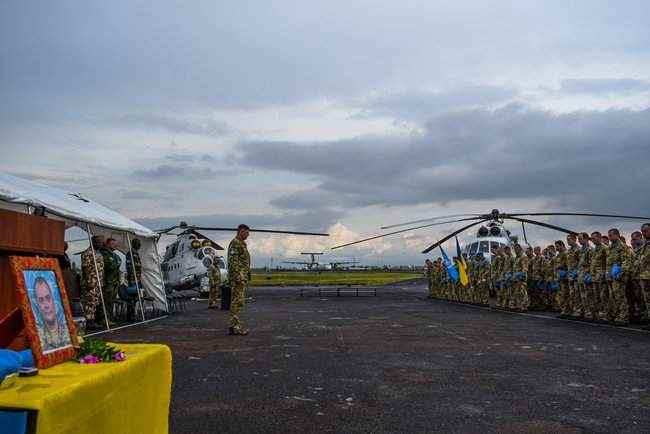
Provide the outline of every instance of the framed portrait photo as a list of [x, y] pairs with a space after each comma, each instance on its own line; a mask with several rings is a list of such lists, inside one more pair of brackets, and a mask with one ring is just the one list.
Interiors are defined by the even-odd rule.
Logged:
[[18, 299], [22, 313], [25, 326], [25, 330], [37, 367], [41, 369], [69, 360], [75, 356], [76, 333], [59, 264], [57, 259], [33, 257], [10, 256], [9, 260], [18, 293]]

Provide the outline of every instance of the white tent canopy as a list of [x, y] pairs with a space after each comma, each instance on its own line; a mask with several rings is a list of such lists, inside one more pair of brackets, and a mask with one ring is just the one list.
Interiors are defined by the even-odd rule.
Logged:
[[145, 293], [154, 298], [156, 307], [161, 310], [168, 310], [157, 248], [158, 234], [120, 214], [76, 193], [70, 193], [42, 184], [0, 172], [0, 208], [24, 212], [28, 212], [28, 207], [43, 207], [47, 217], [64, 221], [67, 228], [77, 226], [84, 230], [90, 230], [91, 234], [115, 238], [123, 251], [129, 251], [129, 240], [139, 239], [141, 243], [140, 254], [142, 265], [142, 283]]

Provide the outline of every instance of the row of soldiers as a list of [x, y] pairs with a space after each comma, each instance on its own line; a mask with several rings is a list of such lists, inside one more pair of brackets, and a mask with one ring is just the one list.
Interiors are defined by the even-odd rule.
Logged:
[[501, 246], [493, 251], [490, 264], [479, 252], [468, 264], [469, 286], [464, 286], [450, 279], [441, 260], [427, 263], [426, 270], [429, 281], [430, 297], [486, 305], [489, 300], [489, 289], [493, 290], [496, 296], [496, 308], [523, 312], [529, 309], [558, 311], [562, 318], [607, 322], [618, 325], [627, 325], [631, 317], [645, 324], [650, 318], [650, 223], [645, 223], [640, 230], [632, 234], [632, 247], [628, 246], [617, 228], [611, 228], [606, 235], [596, 232], [567, 235], [566, 242], [559, 240], [543, 249], [539, 247]]
[[[104, 315], [104, 305], [106, 309], [105, 315], [111, 325], [115, 324], [114, 310], [113, 306], [122, 282], [121, 267], [122, 260], [117, 253], [117, 241], [112, 238], [105, 239], [101, 236], [93, 236], [91, 240], [92, 245], [81, 254], [81, 295], [80, 299], [86, 320], [87, 329], [102, 328]], [[139, 254], [140, 242], [137, 238], [131, 242], [132, 252], [126, 252], [126, 282], [128, 286], [135, 286], [142, 287], [142, 264]], [[134, 305], [129, 303], [127, 315], [129, 320], [133, 319], [135, 313]]]

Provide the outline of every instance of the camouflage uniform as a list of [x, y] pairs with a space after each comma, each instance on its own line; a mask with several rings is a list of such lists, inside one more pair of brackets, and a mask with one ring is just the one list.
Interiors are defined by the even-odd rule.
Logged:
[[500, 271], [501, 275], [502, 285], [502, 308], [508, 309], [510, 306], [512, 298], [513, 272], [514, 259], [510, 254], [506, 253], [503, 258]]
[[559, 311], [559, 304], [557, 301], [556, 291], [551, 288], [552, 284], [557, 282], [556, 271], [556, 257], [552, 252], [548, 252], [543, 261], [542, 278], [543, 278], [542, 297], [546, 309], [552, 311]]
[[489, 286], [490, 272], [489, 263], [483, 257], [479, 260], [473, 262], [472, 270], [474, 278], [475, 302], [484, 305], [489, 305]]
[[108, 248], [105, 248], [101, 251], [104, 262], [104, 282], [103, 291], [105, 307], [107, 311], [107, 316], [111, 321], [113, 318], [113, 305], [120, 283], [120, 270], [121, 260], [119, 256]]
[[218, 303], [220, 296], [221, 273], [219, 267], [214, 264], [209, 268], [209, 275], [210, 287], [208, 304], [208, 308], [214, 308], [218, 307]]
[[529, 297], [527, 289], [528, 265], [529, 261], [528, 257], [522, 253], [518, 253], [513, 260], [513, 266], [512, 268], [513, 274], [511, 296], [509, 303], [509, 307], [514, 310], [521, 311], [526, 311], [530, 303]]
[[594, 311], [593, 320], [607, 321], [607, 314], [609, 299], [609, 290], [606, 278], [607, 264], [607, 247], [601, 244], [595, 246], [591, 255], [590, 268], [590, 272], [593, 282], [594, 304], [593, 302]]
[[502, 280], [502, 271], [504, 259], [504, 255], [498, 254], [493, 259], [491, 265], [492, 277], [495, 290], [497, 298], [496, 307], [499, 308], [503, 308], [505, 299], [503, 289], [504, 283]]
[[545, 303], [543, 299], [543, 288], [545, 287], [544, 262], [544, 257], [540, 254], [539, 256], [535, 256], [530, 260], [529, 267], [529, 276], [528, 283], [529, 281], [530, 308], [534, 310], [543, 310], [545, 306]]
[[[139, 253], [135, 250], [133, 250], [133, 257], [129, 251], [126, 256], [126, 260], [127, 282], [129, 286], [134, 286], [137, 278], [138, 287], [142, 288], [142, 266], [141, 259]], [[133, 271], [135, 267], [135, 276]]]
[[639, 248], [635, 253], [634, 263], [635, 277], [641, 290], [641, 294], [645, 305], [645, 309], [641, 314], [641, 319], [645, 321], [650, 320], [650, 240], [646, 240], [642, 247]]
[[45, 324], [39, 331], [39, 336], [42, 350], [45, 351], [52, 350], [71, 345], [71, 339], [66, 323], [59, 323], [57, 320], [57, 326], [55, 330], [50, 330]]
[[[559, 305], [561, 316], [567, 317], [571, 314], [570, 305], [570, 283], [568, 279], [568, 251], [562, 251], [557, 254], [554, 263], [555, 278], [554, 280], [558, 282], [560, 287], [559, 298]], [[560, 276], [564, 273], [564, 277]]]
[[[610, 241], [610, 247], [607, 253], [607, 280], [610, 286], [610, 295], [608, 309], [608, 315], [610, 322], [620, 325], [629, 323], [629, 309], [627, 300], [625, 294], [625, 282], [630, 268], [631, 254], [629, 250], [620, 240]], [[611, 274], [612, 268], [615, 264], [621, 267], [621, 272], [618, 278], [614, 279]]]
[[573, 317], [573, 312], [580, 307], [580, 290], [578, 286], [578, 267], [580, 255], [580, 248], [576, 245], [574, 246], [570, 246], [567, 253], [567, 260], [568, 292], [568, 297], [565, 299], [567, 315]]
[[593, 250], [587, 245], [581, 245], [578, 265], [577, 286], [579, 290], [579, 296], [577, 305], [573, 308], [572, 316], [578, 318], [583, 317], [587, 320], [594, 320], [595, 304], [595, 300], [594, 287], [593, 283], [586, 283], [585, 278], [586, 274], [590, 275], [590, 270], [591, 258], [593, 254]]
[[228, 249], [228, 274], [231, 291], [231, 300], [229, 325], [233, 331], [238, 332], [242, 330], [239, 315], [241, 310], [244, 305], [245, 295], [245, 288], [248, 282], [248, 278], [250, 271], [250, 257], [245, 241], [235, 237], [230, 243]]
[[[86, 320], [90, 323], [95, 322], [97, 308], [101, 303], [101, 296], [104, 278], [104, 264], [103, 257], [99, 251], [95, 250], [96, 264], [96, 269], [93, 257], [92, 249], [90, 247], [81, 253], [81, 267], [82, 271], [81, 288], [81, 295], [80, 300], [82, 304]], [[97, 275], [99, 273], [99, 281]]]

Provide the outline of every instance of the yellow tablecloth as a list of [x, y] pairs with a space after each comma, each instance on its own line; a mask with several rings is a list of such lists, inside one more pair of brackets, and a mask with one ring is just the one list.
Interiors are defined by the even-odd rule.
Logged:
[[17, 379], [17, 383], [9, 389], [0, 391], [0, 407], [33, 410], [38, 410], [36, 434], [65, 433], [119, 434], [124, 433], [167, 433], [171, 390], [171, 351], [166, 345], [139, 344], [115, 344], [126, 353], [127, 358], [124, 362], [103, 363], [92, 365], [85, 365], [74, 362], [68, 362], [41, 370], [37, 376]]

